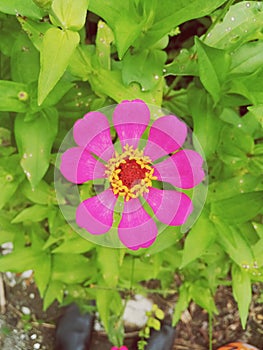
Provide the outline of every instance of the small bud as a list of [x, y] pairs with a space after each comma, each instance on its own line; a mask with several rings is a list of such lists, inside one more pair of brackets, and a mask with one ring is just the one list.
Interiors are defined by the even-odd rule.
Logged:
[[24, 91], [20, 91], [17, 96], [20, 101], [27, 101], [29, 97], [27, 92]]

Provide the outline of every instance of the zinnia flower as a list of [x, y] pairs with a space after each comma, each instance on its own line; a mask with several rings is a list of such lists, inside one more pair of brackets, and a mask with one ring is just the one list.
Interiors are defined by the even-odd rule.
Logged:
[[[94, 235], [101, 235], [106, 233], [111, 229], [114, 219], [114, 209], [119, 197], [123, 198], [123, 209], [118, 227], [118, 236], [123, 245], [131, 249], [136, 250], [141, 247], [148, 247], [155, 241], [158, 231], [155, 219], [165, 224], [175, 226], [185, 223], [193, 209], [192, 200], [184, 193], [179, 191], [178, 189], [191, 189], [204, 179], [204, 172], [202, 168], [203, 160], [198, 152], [188, 149], [181, 149], [187, 137], [187, 126], [174, 115], [166, 115], [154, 121], [150, 127], [149, 134], [144, 148], [140, 147], [142, 136], [149, 125], [150, 119], [150, 111], [147, 105], [141, 100], [124, 101], [117, 105], [113, 113], [112, 121], [121, 145], [121, 151], [116, 151], [116, 142], [113, 146], [110, 130], [111, 126], [106, 116], [99, 112], [90, 112], [75, 123], [73, 130], [73, 136], [77, 146], [69, 149], [62, 154], [60, 170], [67, 180], [76, 184], [82, 184], [89, 180], [104, 179], [108, 186], [104, 191], [83, 201], [78, 207], [76, 213], [76, 224]], [[161, 189], [153, 185], [159, 182], [169, 183], [177, 189]], [[149, 215], [149, 210], [146, 211], [142, 201], [146, 201], [152, 210], [153, 215]]]

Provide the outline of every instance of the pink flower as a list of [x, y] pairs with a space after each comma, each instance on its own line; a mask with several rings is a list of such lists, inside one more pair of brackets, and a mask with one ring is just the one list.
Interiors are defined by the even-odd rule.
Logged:
[[[153, 186], [158, 181], [169, 183], [179, 189], [191, 189], [204, 179], [204, 172], [202, 168], [203, 160], [198, 152], [188, 149], [180, 149], [186, 140], [187, 132], [187, 126], [176, 117], [172, 115], [163, 116], [153, 122], [150, 128], [148, 137], [145, 147], [141, 148], [139, 144], [144, 133], [150, 122], [150, 111], [147, 105], [142, 100], [134, 100], [121, 102], [114, 110], [112, 121], [121, 145], [121, 152], [117, 153], [112, 142], [108, 118], [100, 112], [90, 112], [74, 124], [73, 135], [77, 146], [69, 149], [62, 154], [60, 170], [66, 179], [76, 184], [81, 184], [89, 180], [104, 179], [109, 185], [104, 191], [93, 197], [84, 200], [78, 207], [76, 213], [76, 223], [93, 235], [99, 235], [107, 233], [111, 228], [113, 224], [114, 209], [119, 197], [124, 198], [123, 210], [118, 227], [118, 235], [120, 240], [126, 247], [135, 250], [141, 247], [148, 247], [155, 241], [158, 231], [155, 219], [167, 225], [177, 226], [185, 223], [193, 208], [191, 199], [184, 193], [174, 189], [164, 190]], [[143, 201], [148, 203], [155, 215], [149, 215], [142, 204]]]
[[113, 350], [127, 350], [129, 349], [125, 346], [122, 346], [119, 348], [115, 346], [114, 346], [110, 349]]

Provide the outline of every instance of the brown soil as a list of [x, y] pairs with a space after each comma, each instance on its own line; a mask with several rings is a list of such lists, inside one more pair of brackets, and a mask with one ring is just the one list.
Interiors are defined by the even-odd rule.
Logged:
[[[55, 325], [62, 312], [58, 307], [56, 303], [45, 312], [42, 311], [42, 302], [34, 283], [32, 280], [23, 280], [19, 282], [13, 287], [9, 286], [4, 275], [6, 306], [0, 315], [0, 349], [5, 350], [30, 350], [34, 349], [49, 350], [53, 350], [54, 339], [55, 335]], [[231, 290], [227, 287], [220, 287], [217, 292], [215, 299], [220, 314], [214, 318], [213, 325], [213, 339], [214, 349], [225, 343], [237, 340], [241, 340], [256, 346], [261, 350], [263, 349], [263, 304], [258, 302], [263, 287], [259, 285], [255, 285], [253, 289], [253, 300], [251, 306], [250, 313], [246, 329], [242, 330], [236, 305], [231, 294]], [[182, 319], [177, 326], [176, 338], [174, 345], [174, 349], [179, 350], [207, 350], [209, 341], [209, 326], [207, 313], [193, 303], [192, 302], [189, 308], [182, 316]], [[109, 350], [110, 346], [105, 337], [94, 333], [92, 349], [97, 350]], [[134, 341], [134, 332], [130, 338], [125, 341], [130, 345], [129, 350], [133, 350], [130, 343]], [[160, 299], [160, 307], [163, 301]], [[28, 315], [23, 314], [30, 312]]]

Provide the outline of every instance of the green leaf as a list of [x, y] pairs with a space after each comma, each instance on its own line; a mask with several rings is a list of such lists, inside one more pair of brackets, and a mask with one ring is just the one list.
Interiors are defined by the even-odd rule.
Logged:
[[222, 180], [214, 182], [209, 185], [209, 194], [208, 199], [213, 202], [220, 201], [220, 200], [233, 197], [241, 193], [245, 193], [255, 191], [263, 191], [263, 181], [261, 176], [257, 176], [250, 174], [245, 174], [230, 178], [226, 180]]
[[44, 296], [44, 300], [43, 307], [44, 311], [46, 311], [48, 307], [52, 304], [53, 301], [57, 299], [59, 303], [62, 303], [64, 295], [64, 286], [63, 282], [57, 281], [52, 281], [48, 284], [46, 292]]
[[199, 38], [195, 37], [195, 45], [197, 50], [200, 79], [206, 90], [210, 93], [214, 100], [215, 104], [220, 100], [222, 92], [222, 86], [227, 76], [228, 71], [230, 66], [230, 56], [223, 50], [218, 49], [210, 47], [202, 42]]
[[89, 77], [93, 69], [92, 66], [92, 59], [95, 55], [95, 47], [92, 45], [81, 45], [81, 43], [73, 53], [70, 59], [68, 69], [71, 74], [79, 78], [84, 81], [88, 80]]
[[246, 324], [249, 311], [249, 306], [251, 302], [252, 298], [251, 285], [250, 277], [248, 272], [235, 265], [233, 265], [232, 270], [232, 282], [233, 294], [236, 301], [237, 301], [239, 313], [240, 316], [243, 329], [245, 329]]
[[250, 243], [243, 237], [242, 232], [235, 227], [225, 223], [217, 219], [213, 221], [218, 232], [217, 241], [223, 248], [233, 261], [240, 266], [252, 265], [254, 259]]
[[13, 48], [11, 58], [11, 70], [12, 80], [28, 84], [32, 82], [37, 81], [40, 67], [39, 62], [39, 53], [33, 45], [32, 43], [25, 33], [21, 32], [17, 37], [16, 41], [13, 45]]
[[229, 223], [236, 224], [242, 223], [254, 218], [256, 215], [262, 211], [263, 203], [263, 191], [254, 192], [242, 193], [238, 195], [212, 203], [211, 206], [211, 210], [212, 216], [218, 217], [224, 221]]
[[68, 30], [63, 31], [57, 28], [50, 28], [44, 35], [43, 43], [40, 54], [40, 61], [41, 65], [39, 78], [38, 89], [38, 104], [41, 105], [49, 93], [54, 87], [58, 81], [64, 73], [69, 63], [71, 57], [73, 53], [79, 42], [80, 38], [78, 33]]
[[107, 286], [112, 288], [116, 287], [118, 281], [119, 271], [119, 249], [110, 248], [102, 247], [98, 247], [97, 250], [98, 258], [97, 258], [101, 273], [105, 282]]
[[41, 266], [43, 261], [47, 258], [47, 254], [35, 249], [32, 247], [24, 247], [24, 249], [20, 249], [13, 252], [4, 256], [0, 257], [0, 271], [6, 271], [17, 272], [17, 273], [26, 271], [27, 270], [34, 269], [37, 264]]
[[262, 127], [263, 127], [263, 103], [262, 105], [252, 106], [248, 107], [248, 110], [252, 112], [251, 113], [255, 116]]
[[22, 158], [20, 163], [30, 183], [34, 188], [38, 184], [45, 174], [49, 166], [51, 149], [57, 132], [58, 116], [55, 109], [48, 108], [39, 112], [34, 120], [24, 122], [24, 116], [22, 115], [17, 116], [15, 122], [15, 135], [20, 155]]
[[0, 201], [0, 209], [2, 209], [8, 202], [12, 197], [16, 191], [19, 185], [23, 180], [24, 176], [23, 175], [19, 170], [18, 165], [19, 167], [19, 162], [16, 154], [8, 157], [2, 157], [0, 161], [0, 194], [1, 192]]
[[48, 217], [49, 212], [50, 208], [49, 207], [36, 204], [37, 205], [34, 205], [25, 209], [18, 214], [12, 221], [12, 223], [17, 223], [29, 221], [32, 222], [37, 222], [41, 221], [47, 217]]
[[108, 25], [102, 21], [100, 20], [98, 23], [98, 27], [96, 39], [96, 54], [101, 67], [105, 68], [106, 69], [110, 69], [111, 67], [111, 48], [110, 46], [114, 39], [114, 37], [112, 31]]
[[163, 51], [155, 49], [156, 50], [150, 50], [146, 49], [133, 53], [129, 51], [127, 53], [124, 57], [123, 60], [122, 79], [123, 77], [124, 84], [128, 85], [133, 82], [138, 82], [141, 86], [143, 90], [149, 90], [153, 88], [157, 84], [158, 80], [162, 77], [163, 73], [163, 67], [166, 60], [166, 53]]
[[244, 96], [249, 100], [250, 100], [252, 104], [259, 105], [257, 104], [262, 104], [263, 97], [262, 84], [263, 75], [263, 71], [262, 67], [259, 69], [251, 74], [239, 76], [230, 80], [231, 85], [229, 88], [229, 92], [232, 93], [239, 94]]
[[85, 253], [93, 249], [94, 248], [94, 244], [87, 240], [76, 234], [75, 233], [75, 237], [71, 239], [65, 240], [63, 243], [53, 250], [53, 253], [63, 253], [80, 254]]
[[51, 256], [48, 254], [46, 254], [44, 259], [42, 259], [42, 263], [40, 264], [38, 264], [33, 267], [34, 271], [34, 278], [39, 290], [41, 298], [43, 298], [44, 294], [46, 290], [50, 279], [51, 271]]
[[27, 102], [28, 96], [28, 89], [27, 85], [10, 81], [0, 80], [0, 111], [18, 112], [22, 113], [27, 111], [29, 107]]
[[[89, 1], [87, 0], [77, 0], [79, 1], [71, 0], [53, 0], [51, 7], [53, 11], [50, 16], [51, 20], [55, 25], [60, 26], [64, 29], [70, 29], [74, 31], [78, 31], [83, 27], [85, 23], [87, 10]], [[55, 13], [55, 18], [53, 17]]]
[[229, 164], [233, 167], [237, 167], [244, 166], [248, 163], [248, 155], [253, 153], [254, 144], [254, 140], [250, 135], [245, 133], [238, 128], [229, 125], [225, 125], [221, 131], [220, 137], [220, 141], [218, 147], [218, 156], [222, 159], [224, 163]]
[[21, 25], [21, 26], [28, 36], [37, 50], [40, 51], [41, 47], [42, 47], [44, 34], [48, 31], [47, 30], [53, 27], [49, 22], [36, 22], [27, 18], [22, 17], [18, 17], [18, 20]]
[[207, 313], [213, 313], [218, 314], [218, 312], [214, 301], [214, 297], [211, 292], [211, 291], [208, 287], [206, 281], [199, 280], [194, 283], [190, 285], [190, 287], [189, 292], [195, 303], [202, 307], [203, 308], [209, 312]]
[[93, 270], [90, 267], [90, 263], [88, 259], [81, 255], [71, 254], [54, 254], [52, 262], [52, 280], [56, 280], [68, 284], [79, 283], [83, 282], [90, 277]]
[[255, 42], [249, 42], [243, 45], [237, 50], [233, 53], [231, 57], [232, 59], [231, 68], [230, 70], [231, 74], [250, 74], [254, 72], [262, 66], [263, 62], [263, 41], [257, 41]]
[[22, 0], [24, 1], [18, 0], [1, 0], [0, 5], [0, 12], [1, 12], [13, 15], [19, 15], [24, 17], [28, 17], [37, 19], [41, 19], [44, 15], [44, 12], [39, 7], [34, 4], [32, 0]]
[[189, 285], [186, 283], [185, 283], [181, 285], [179, 289], [179, 297], [176, 303], [172, 321], [172, 326], [174, 327], [179, 321], [184, 310], [186, 310], [191, 299], [191, 296], [189, 292]]
[[221, 120], [217, 116], [217, 111], [213, 107], [213, 102], [211, 97], [202, 89], [198, 89], [193, 86], [188, 89], [188, 104], [193, 118], [194, 128], [194, 133], [200, 143], [205, 154], [208, 159], [217, 149], [219, 138], [220, 132], [222, 128], [223, 124]]
[[226, 0], [212, 0], [208, 1], [204, 0], [192, 0], [188, 1], [180, 0], [175, 1], [173, 0], [166, 0], [165, 3], [157, 1], [156, 8], [154, 1], [148, 12], [149, 18], [152, 11], [154, 14], [154, 19], [153, 23], [148, 22], [144, 29], [145, 29], [142, 33], [142, 37], [138, 43], [138, 46], [145, 48], [150, 47], [165, 35], [181, 24], [192, 19], [199, 18], [208, 15], [217, 8], [223, 4]]
[[203, 212], [187, 235], [185, 242], [182, 261], [181, 268], [203, 255], [209, 247], [214, 241], [217, 233], [213, 224], [210, 220], [206, 213], [203, 210]]
[[181, 76], [188, 76], [186, 75], [194, 76], [198, 76], [199, 74], [198, 68], [197, 57], [193, 52], [189, 51], [186, 49], [181, 49], [180, 52], [173, 61], [169, 64], [165, 66], [164, 76], [165, 75], [166, 76], [170, 75]]
[[24, 182], [21, 187], [21, 190], [24, 195], [30, 200], [34, 203], [45, 205], [56, 201], [55, 196], [52, 189], [51, 188], [45, 181], [42, 181], [35, 187], [33, 191], [32, 188], [28, 182]]
[[136, 84], [132, 84], [127, 87], [123, 84], [122, 79], [121, 71], [117, 71], [113, 70], [111, 71], [103, 69], [98, 69], [95, 74], [90, 77], [90, 82], [92, 87], [95, 92], [101, 93], [106, 95], [118, 102], [120, 102], [124, 100], [141, 99], [148, 103], [156, 105], [161, 105], [162, 99], [162, 91], [163, 81], [164, 80], [160, 79], [157, 85], [150, 91], [141, 91], [140, 87]]
[[217, 24], [211, 31], [207, 37], [205, 41], [208, 45], [222, 49], [232, 50], [240, 46], [247, 41], [251, 41], [262, 38], [262, 33], [261, 33], [263, 17], [263, 3], [256, 1], [243, 1], [237, 3], [230, 7], [230, 9], [224, 18], [222, 22]]
[[140, 35], [144, 24], [147, 18], [143, 18], [136, 10], [135, 5], [132, 1], [122, 1], [117, 4], [119, 5], [114, 4], [111, 0], [107, 0], [102, 2], [94, 0], [91, 0], [89, 10], [103, 18], [111, 28], [113, 30], [119, 58], [121, 59], [124, 55], [127, 50], [135, 41]]

